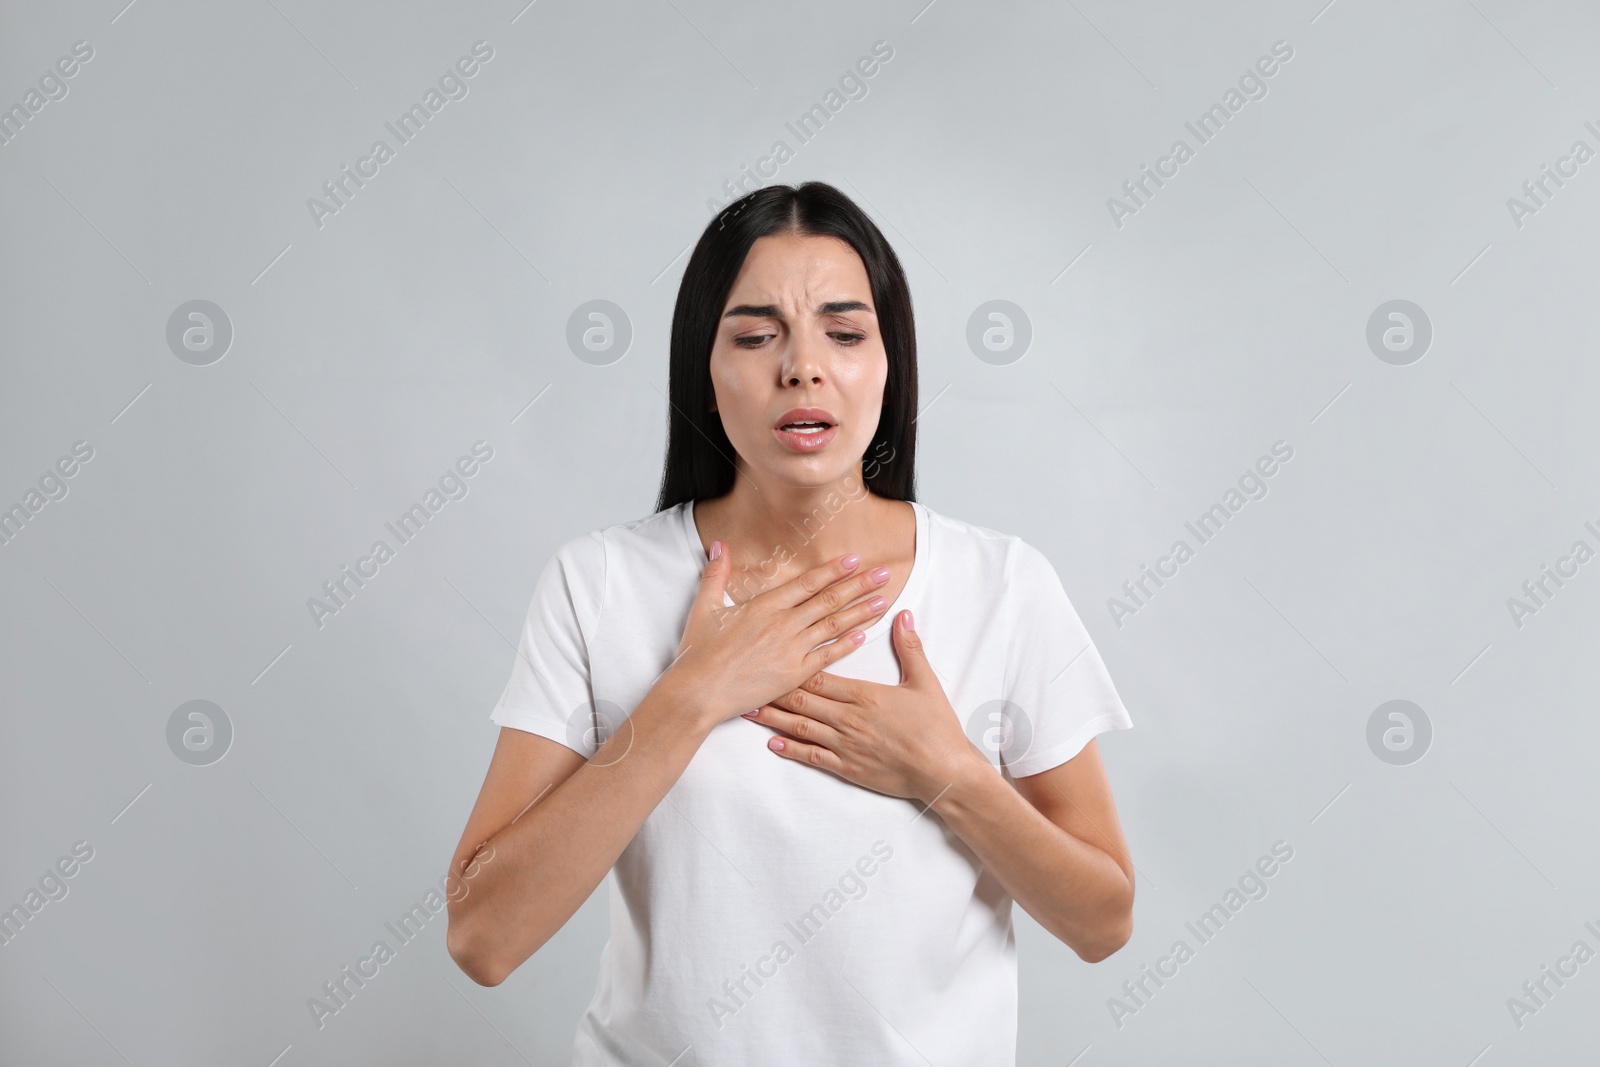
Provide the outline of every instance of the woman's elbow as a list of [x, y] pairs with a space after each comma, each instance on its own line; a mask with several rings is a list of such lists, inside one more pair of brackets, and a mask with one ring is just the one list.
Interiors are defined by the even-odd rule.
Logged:
[[499, 986], [509, 975], [510, 971], [501, 964], [481, 939], [473, 936], [464, 921], [452, 917], [447, 930], [446, 940], [448, 954], [465, 975], [478, 985], [488, 987]]
[[1131, 938], [1133, 927], [1131, 910], [1104, 927], [1099, 938], [1079, 945], [1072, 946], [1079, 958], [1088, 963], [1100, 963], [1124, 947]]
[[1095, 929], [1093, 937], [1071, 946], [1080, 958], [1089, 963], [1098, 963], [1114, 954], [1127, 944], [1133, 934], [1133, 884], [1131, 880], [1126, 884], [1126, 892], [1119, 892], [1114, 902], [1108, 904], [1105, 916]]

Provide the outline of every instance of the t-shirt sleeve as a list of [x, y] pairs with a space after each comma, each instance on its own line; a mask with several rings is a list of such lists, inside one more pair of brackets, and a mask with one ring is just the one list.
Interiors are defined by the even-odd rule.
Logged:
[[1131, 728], [1133, 724], [1100, 655], [1048, 559], [1036, 549], [1019, 540], [1007, 587], [1014, 598], [1012, 639], [1008, 649], [1005, 687], [1009, 736], [999, 750], [999, 760], [1015, 779], [1040, 773], [1071, 760], [1095, 736], [1105, 731]]
[[599, 531], [565, 542], [545, 565], [539, 577], [524, 621], [510, 675], [489, 719], [496, 724], [527, 731], [561, 743], [588, 758], [597, 748], [592, 723], [593, 704], [589, 648], [599, 622], [605, 579], [605, 556], [603, 535]]

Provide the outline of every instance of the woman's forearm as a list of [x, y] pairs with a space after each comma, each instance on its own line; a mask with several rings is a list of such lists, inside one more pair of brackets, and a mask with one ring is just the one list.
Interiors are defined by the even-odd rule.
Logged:
[[1131, 936], [1134, 887], [1112, 855], [1062, 830], [1025, 799], [987, 762], [977, 761], [932, 803], [933, 810], [966, 844], [1018, 904], [1087, 962], [1099, 962], [1120, 948]]
[[664, 676], [589, 760], [486, 843], [493, 859], [475, 866], [462, 896], [449, 902], [448, 950], [466, 974], [481, 985], [498, 985], [558, 931], [592, 893], [687, 766], [715, 722], [698, 700]]

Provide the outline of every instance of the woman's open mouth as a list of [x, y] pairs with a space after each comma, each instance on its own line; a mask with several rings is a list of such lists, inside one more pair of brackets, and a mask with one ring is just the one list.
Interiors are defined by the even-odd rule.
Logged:
[[796, 409], [785, 414], [773, 431], [785, 447], [797, 452], [814, 452], [826, 446], [836, 436], [837, 426], [830, 414], [820, 409]]

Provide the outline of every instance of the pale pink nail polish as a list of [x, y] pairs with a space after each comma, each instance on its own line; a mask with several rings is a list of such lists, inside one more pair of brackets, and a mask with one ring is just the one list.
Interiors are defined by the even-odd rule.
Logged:
[[890, 572], [888, 568], [884, 567], [880, 567], [873, 570], [870, 575], [874, 581], [879, 583], [886, 582], [890, 576]]
[[851, 554], [844, 557], [841, 561], [841, 565], [844, 570], [848, 571], [853, 569], [859, 565], [860, 559], [857, 554]]
[[874, 596], [868, 601], [868, 605], [874, 612], [880, 612], [884, 610], [888, 603], [886, 599], [880, 596]]
[[710, 550], [709, 559], [713, 561], [719, 559], [722, 553], [722, 542], [719, 540], [714, 540]]
[[780, 738], [773, 738], [769, 743], [769, 747], [775, 751], [782, 751], [785, 746], [784, 741]]

